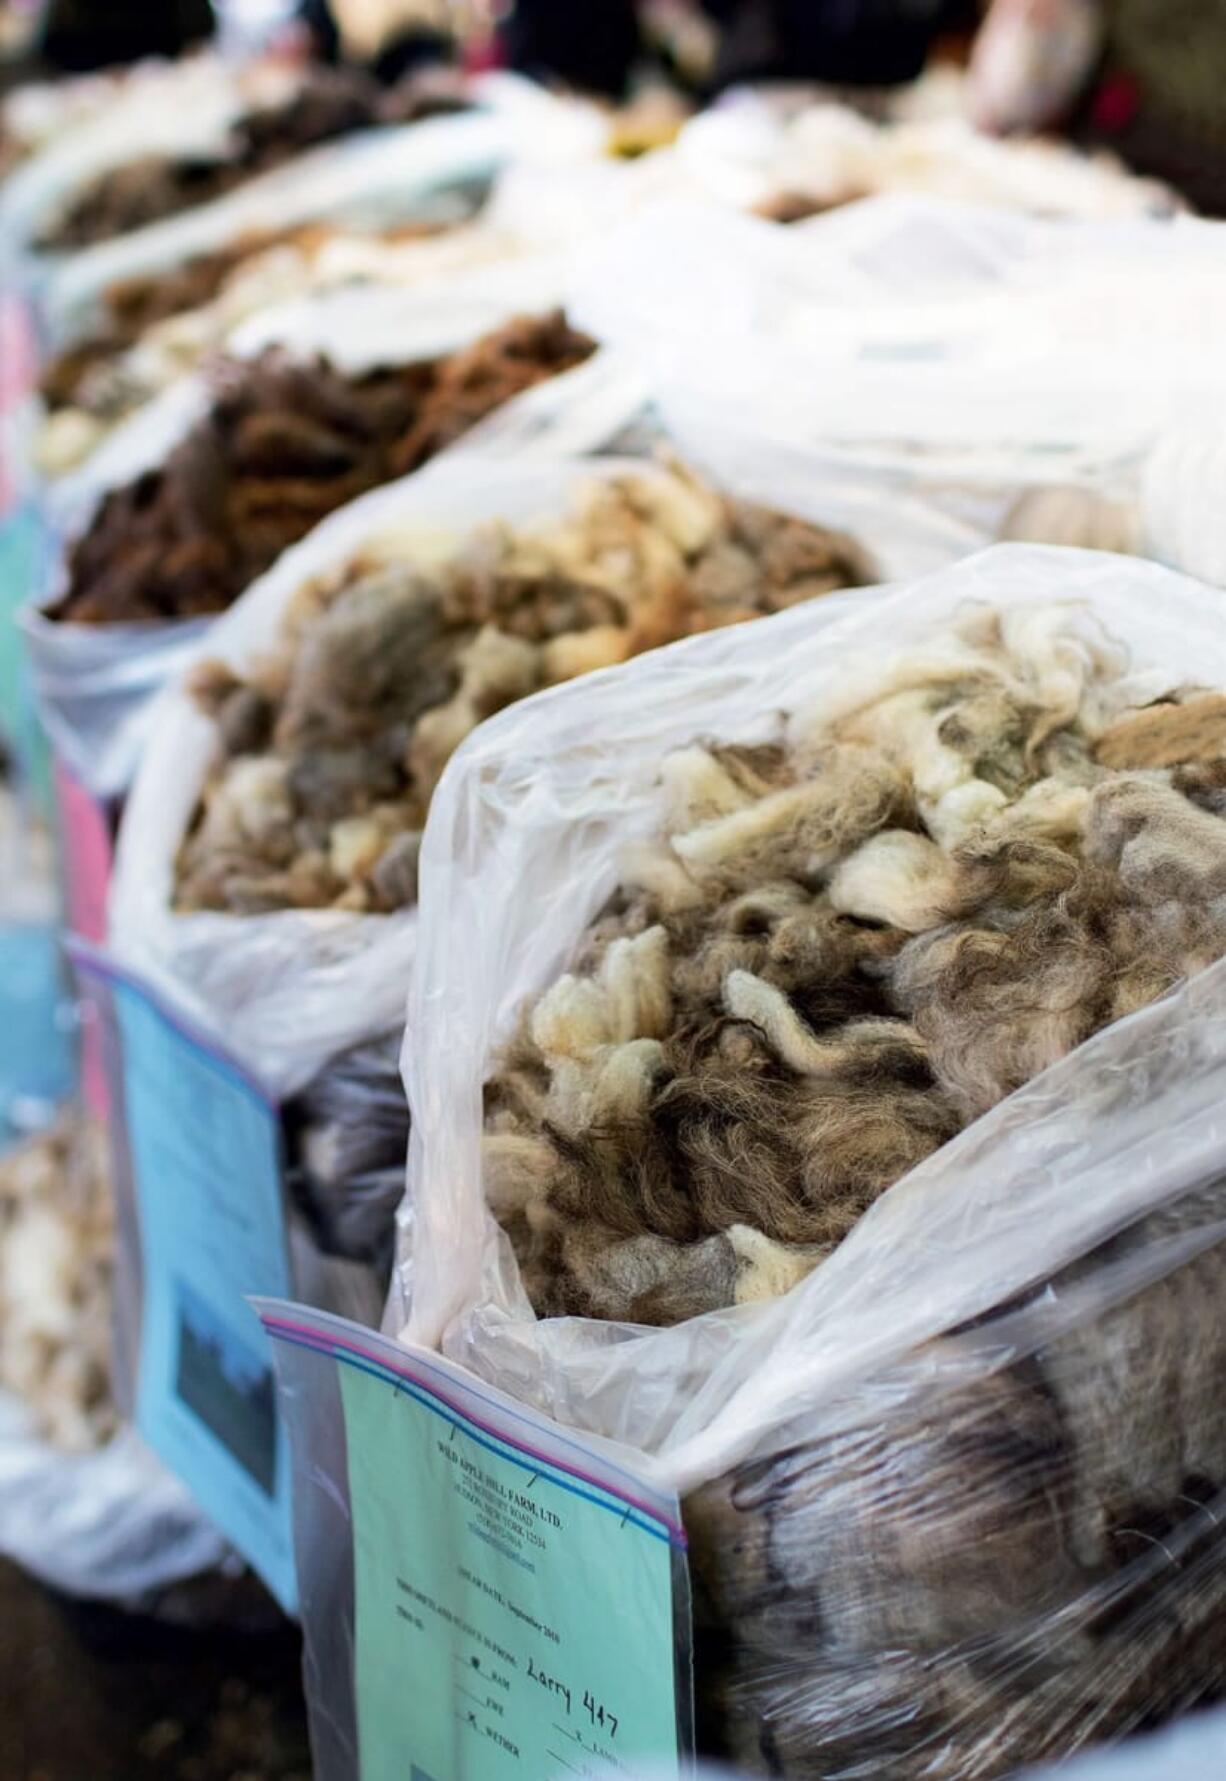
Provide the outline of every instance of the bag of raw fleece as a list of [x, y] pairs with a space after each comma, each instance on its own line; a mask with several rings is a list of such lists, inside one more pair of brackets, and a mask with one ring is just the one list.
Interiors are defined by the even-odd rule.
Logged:
[[101, 91], [96, 103], [80, 111], [70, 126], [50, 133], [7, 174], [0, 198], [0, 241], [9, 257], [32, 251], [43, 228], [51, 226], [57, 212], [75, 201], [89, 181], [112, 175], [126, 165], [172, 154], [218, 157], [222, 153], [227, 133], [250, 105], [275, 104], [291, 96], [299, 78], [293, 70], [270, 63], [255, 63], [241, 68], [212, 54], [188, 56], [174, 63], [155, 61], [143, 65]]
[[[302, 134], [262, 131], [261, 149], [284, 163], [251, 178], [252, 166], [204, 159], [204, 179], [187, 208], [141, 224], [142, 193], [164, 202], [175, 195], [173, 181], [160, 180], [150, 159], [102, 175], [121, 190], [109, 222], [125, 224], [113, 236], [71, 253], [46, 256], [34, 263], [44, 317], [53, 344], [63, 348], [99, 315], [100, 299], [115, 283], [138, 290], [141, 282], [172, 268], [197, 267], [207, 275], [209, 262], [242, 239], [281, 236], [309, 225], [339, 224], [352, 233], [394, 228], [409, 221], [455, 222], [482, 202], [499, 170], [508, 165], [568, 165], [597, 153], [604, 126], [595, 110], [505, 76], [482, 77], [437, 91], [412, 79], [380, 98], [361, 75], [318, 72], [312, 79], [323, 87], [321, 108], [310, 90], [290, 101], [322, 123], [353, 121], [373, 102], [385, 120], [378, 127], [340, 132], [344, 139], [306, 145]], [[42, 192], [14, 218], [15, 180], [0, 200], [0, 241], [6, 230], [28, 248], [31, 221], [46, 222], [49, 203]], [[236, 188], [204, 202], [210, 177], [219, 170], [225, 180], [243, 174]], [[104, 219], [102, 210], [77, 198], [81, 216], [91, 228]]]
[[157, 705], [121, 829], [111, 912], [111, 944], [124, 962], [165, 985], [238, 1049], [257, 1078], [285, 1104], [292, 1184], [325, 1251], [375, 1265], [385, 1291], [409, 1127], [397, 1060], [415, 939], [418, 849], [432, 793], [453, 751], [486, 716], [528, 695], [677, 638], [873, 580], [873, 557], [853, 539], [820, 523], [821, 491], [809, 490], [808, 521], [699, 485], [681, 469], [644, 461], [603, 459], [505, 463], [458, 457], [353, 502], [286, 554], [214, 627], [205, 653]]
[[550, 234], [522, 204], [511, 215], [499, 204], [464, 222], [487, 196], [490, 175], [509, 163], [533, 185], [585, 154], [589, 122], [582, 110], [542, 94], [520, 113], [507, 106], [504, 87], [516, 82], [475, 82], [474, 92], [498, 104], [419, 129], [384, 133], [356, 158], [351, 145], [294, 163], [279, 179], [274, 202], [222, 204], [69, 257], [48, 280], [43, 301], [55, 347], [39, 380], [46, 415], [35, 445], [40, 468], [51, 478], [80, 466], [110, 432], [171, 382], [197, 368], [247, 317], [315, 291], [367, 282], [412, 289], [531, 252], [567, 247], [598, 220], [585, 218], [568, 240]]
[[[584, 380], [603, 375], [591, 360], [595, 347], [556, 311], [556, 272], [528, 265], [415, 293], [376, 289], [339, 292], [256, 318], [259, 332], [236, 338], [231, 359], [177, 383], [110, 436], [84, 471], [59, 483], [46, 505], [59, 544], [45, 595], [23, 615], [41, 713], [56, 750], [81, 784], [100, 799], [123, 796], [141, 752], [150, 698], [182, 666], [216, 614], [329, 512], [452, 446], [495, 410], [570, 370], [580, 378], [558, 399], [587, 411]], [[610, 423], [604, 406], [594, 417], [595, 443]], [[544, 448], [551, 435], [547, 424], [534, 443]], [[511, 426], [509, 445], [526, 443]]]
[[206, 251], [234, 226], [279, 227], [365, 204], [395, 210], [394, 187], [399, 180], [420, 184], [423, 173], [443, 184], [457, 159], [457, 144], [472, 143], [471, 177], [486, 178], [512, 145], [508, 120], [490, 115], [452, 117], [471, 110], [460, 84], [441, 85], [410, 76], [387, 91], [360, 71], [253, 64], [242, 70], [203, 58], [170, 71], [127, 104], [113, 105], [18, 168], [0, 194], [0, 239], [41, 272], [53, 272], [70, 255], [88, 262], [69, 278], [70, 288], [100, 267], [144, 270], [170, 247]]
[[[389, 1324], [569, 1424], [639, 1447], [647, 1474], [682, 1492], [695, 1596], [700, 1743], [758, 1773], [836, 1781], [980, 1781], [1168, 1715], [1219, 1686], [1226, 1631], [1223, 1575], [1226, 1162], [1219, 1111], [1226, 1068], [1226, 643], [1218, 594], [1149, 564], [1093, 553], [1008, 545], [878, 599], [804, 604], [747, 628], [693, 639], [494, 718], [468, 739], [441, 779], [422, 846], [417, 941], [404, 1060], [413, 1131]], [[332, 1633], [327, 1579], [305, 1579], [303, 1601], [321, 1601], [320, 1662]]]
[[721, 431], [821, 455], [910, 498], [925, 498], [988, 538], [1140, 551], [1139, 484], [1146, 457], [1175, 420], [1222, 401], [1226, 368], [1217, 321], [1226, 287], [1221, 225], [1187, 218], [1085, 223], [1028, 218], [934, 198], [873, 198], [785, 230], [755, 218], [665, 205], [608, 238], [576, 281], [569, 308], [576, 322], [638, 357], [669, 431], [692, 462], [719, 471]]

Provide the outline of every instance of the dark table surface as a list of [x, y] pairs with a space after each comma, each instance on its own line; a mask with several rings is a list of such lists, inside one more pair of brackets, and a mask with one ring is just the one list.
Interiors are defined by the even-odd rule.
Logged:
[[278, 1781], [311, 1781], [296, 1629], [267, 1613], [261, 1629], [236, 1631], [220, 1619], [207, 1629], [174, 1625], [56, 1599], [8, 1565], [0, 1564], [0, 1776], [5, 1781]]

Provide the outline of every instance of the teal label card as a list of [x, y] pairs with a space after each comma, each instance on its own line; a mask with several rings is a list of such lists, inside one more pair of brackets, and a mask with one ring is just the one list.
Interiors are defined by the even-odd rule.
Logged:
[[283, 1323], [264, 1313], [272, 1335], [330, 1351], [336, 1361], [345, 1432], [354, 1562], [355, 1700], [361, 1781], [565, 1781], [650, 1765], [654, 1777], [679, 1776], [691, 1750], [688, 1581], [678, 1501], [640, 1480], [608, 1449], [536, 1416], [437, 1356], [392, 1344], [333, 1319]]
[[112, 1009], [122, 1068], [122, 1117], [139, 1225], [142, 1301], [135, 1419], [140, 1432], [290, 1612], [296, 1605], [290, 1470], [285, 1432], [278, 1414], [270, 1344], [247, 1296], [288, 1291], [290, 1282], [282, 1186], [281, 1126], [277, 1107], [233, 1059], [141, 984], [75, 945], [71, 951], [80, 973], [102, 979]]

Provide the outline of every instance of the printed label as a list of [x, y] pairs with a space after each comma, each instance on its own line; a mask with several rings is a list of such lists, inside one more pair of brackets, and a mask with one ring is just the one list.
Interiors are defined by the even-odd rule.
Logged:
[[353, 1534], [356, 1716], [362, 1781], [566, 1781], [651, 1766], [653, 1776], [677, 1776], [690, 1749], [689, 1617], [684, 1538], [677, 1499], [646, 1484], [607, 1450], [525, 1409], [445, 1361], [295, 1307], [265, 1311], [266, 1326], [276, 1338], [331, 1353], [337, 1363], [347, 1449], [347, 1481]]
[[269, 1343], [247, 1297], [288, 1291], [290, 1281], [282, 1191], [281, 1126], [277, 1107], [240, 1066], [139, 983], [81, 947], [72, 948], [79, 971], [101, 982], [110, 1006], [121, 1071], [124, 1148], [130, 1163], [141, 1254], [142, 1308], [134, 1415], [139, 1430], [290, 1612], [295, 1605], [289, 1464], [285, 1433], [278, 1414]]

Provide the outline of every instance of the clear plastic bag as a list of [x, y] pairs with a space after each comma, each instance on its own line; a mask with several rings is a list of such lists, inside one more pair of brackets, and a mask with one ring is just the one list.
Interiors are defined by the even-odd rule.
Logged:
[[37, 235], [91, 180], [150, 154], [224, 156], [231, 127], [246, 111], [285, 100], [302, 79], [288, 64], [230, 61], [203, 54], [139, 71], [71, 130], [60, 133], [11, 173], [0, 197], [0, 251], [30, 276], [46, 274], [47, 317], [57, 338], [77, 324], [103, 288], [118, 279], [148, 274], [242, 236], [343, 215], [353, 226], [377, 226], [442, 207], [445, 215], [457, 195], [477, 195], [510, 157], [564, 162], [598, 152], [605, 128], [595, 110], [560, 100], [511, 77], [486, 77], [469, 82], [470, 111], [368, 130], [338, 142], [326, 143], [212, 201], [72, 254], [41, 253]]
[[74, 75], [62, 75], [22, 82], [6, 95], [0, 107], [0, 125], [9, 152], [3, 164], [10, 171], [64, 136], [102, 115], [108, 108], [165, 77], [168, 65], [165, 59], [150, 57], [130, 66]]
[[142, 749], [149, 701], [169, 676], [185, 664], [206, 628], [206, 622], [190, 621], [101, 627], [64, 623], [47, 618], [42, 611], [66, 590], [68, 551], [108, 493], [158, 465], [207, 411], [207, 390], [202, 380], [188, 379], [175, 386], [111, 437], [86, 468], [43, 495], [43, 522], [47, 537], [45, 580], [19, 614], [42, 724], [53, 746], [80, 784], [102, 801], [117, 798], [126, 790]]
[[393, 1258], [395, 1213], [403, 1191], [403, 1159], [407, 1151], [409, 1118], [399, 1066], [402, 1032], [399, 1027], [337, 1055], [285, 1108], [290, 1192], [301, 1207], [322, 1252], [368, 1263], [383, 1283], [389, 1278]]
[[1218, 595], [1153, 566], [1082, 552], [1002, 546], [896, 594], [821, 602], [731, 633], [698, 638], [500, 714], [465, 743], [437, 792], [423, 850], [418, 942], [404, 1059], [414, 1129], [388, 1324], [570, 1425], [638, 1446], [649, 1474], [684, 1493], [696, 1595], [699, 1712], [706, 1742], [756, 1771], [795, 1777], [976, 1780], [1113, 1735], [1187, 1705], [1217, 1683], [1226, 1628], [1218, 1531], [1226, 1476], [1219, 1299], [1226, 1252], [1221, 1120], [1226, 964], [1220, 963], [1083, 1045], [945, 1144], [882, 1196], [830, 1258], [785, 1297], [658, 1328], [533, 1316], [509, 1244], [483, 1203], [482, 1083], [525, 998], [555, 978], [616, 882], [619, 850], [658, 826], [660, 757], [700, 736], [757, 744], [779, 736], [782, 713], [835, 696], [851, 675], [908, 654], [969, 599], [1015, 610], [1063, 605], [1072, 650], [1087, 611], [1126, 650], [1137, 693], [1226, 683]]
[[1220, 498], [1226, 467], [1221, 429], [1213, 413], [1199, 417], [1189, 412], [1158, 441], [1144, 464], [1141, 489], [1141, 515], [1146, 551], [1156, 559], [1219, 587], [1226, 587], [1226, 532]]
[[[228, 130], [245, 106], [239, 69], [216, 56], [204, 55], [147, 65], [136, 77], [114, 87], [96, 108], [56, 135], [6, 179], [0, 201], [0, 238], [12, 253], [29, 252], [40, 226], [56, 209], [91, 178], [147, 154], [182, 152], [219, 153]], [[282, 87], [292, 74], [273, 75]]]

